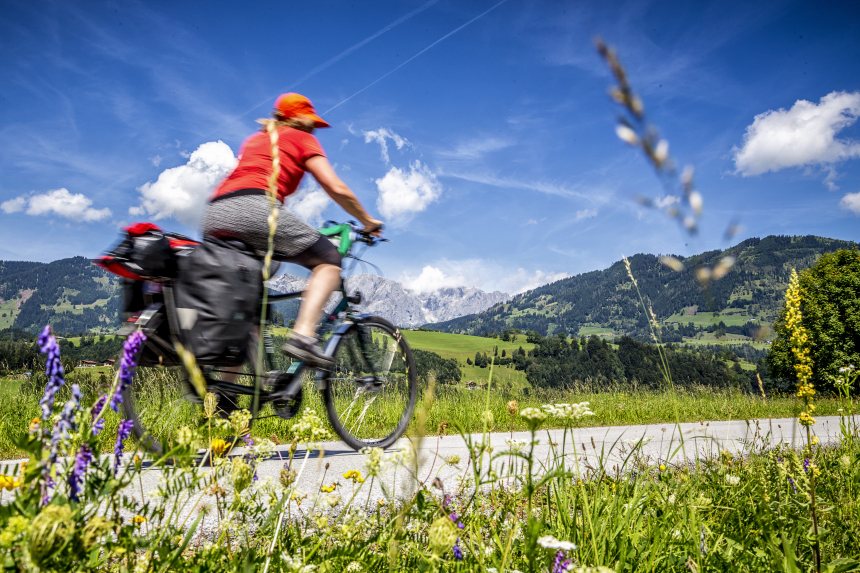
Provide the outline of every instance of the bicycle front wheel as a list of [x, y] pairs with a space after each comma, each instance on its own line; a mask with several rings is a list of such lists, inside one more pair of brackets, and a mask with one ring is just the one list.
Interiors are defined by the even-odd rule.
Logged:
[[327, 380], [323, 395], [330, 423], [345, 443], [357, 450], [366, 447], [387, 447], [393, 444], [405, 431], [412, 417], [418, 392], [417, 374], [412, 352], [399, 330], [388, 321], [379, 317], [365, 317], [350, 325], [337, 341], [333, 353], [335, 365]]

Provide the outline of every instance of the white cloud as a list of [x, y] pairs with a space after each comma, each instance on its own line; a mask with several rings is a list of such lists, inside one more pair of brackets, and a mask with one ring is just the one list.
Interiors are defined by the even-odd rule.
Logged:
[[611, 200], [613, 194], [610, 190], [596, 188], [572, 187], [549, 182], [529, 180], [520, 180], [502, 177], [486, 173], [462, 172], [451, 172], [445, 171], [441, 176], [504, 189], [514, 189], [539, 192], [544, 194], [569, 198], [585, 199], [593, 204], [605, 204]]
[[199, 223], [207, 200], [218, 183], [235, 167], [237, 160], [229, 146], [220, 140], [201, 144], [188, 158], [186, 165], [165, 169], [154, 182], [148, 182], [138, 188], [141, 196], [140, 205], [129, 210], [130, 215], [148, 215], [157, 220], [172, 217], [190, 226], [195, 226]]
[[33, 216], [46, 215], [54, 215], [78, 222], [92, 222], [102, 220], [111, 216], [111, 211], [107, 208], [98, 209], [92, 208], [92, 200], [82, 193], [71, 193], [67, 188], [61, 188], [44, 193], [18, 197], [5, 201], [0, 205], [0, 209], [7, 213], [17, 213], [26, 210], [26, 214]]
[[25, 207], [27, 203], [27, 198], [23, 197], [18, 197], [5, 201], [0, 204], [0, 208], [7, 214], [16, 213], [22, 211]]
[[322, 222], [322, 214], [331, 202], [328, 196], [316, 182], [309, 182], [301, 187], [301, 189], [286, 199], [286, 204], [288, 208], [302, 219], [312, 226], [319, 226]]
[[598, 213], [596, 209], [584, 209], [576, 211], [575, 216], [575, 221], [579, 221], [582, 220], [596, 217]]
[[163, 157], [158, 154], [156, 154], [156, 155], [150, 158], [150, 161], [155, 168], [159, 167], [163, 160]]
[[[839, 132], [855, 123], [860, 115], [860, 92], [833, 92], [821, 98], [818, 104], [805, 100], [799, 100], [789, 109], [770, 110], [756, 116], [752, 124], [747, 127], [742, 147], [733, 149], [737, 172], [747, 177], [791, 167], [825, 165], [860, 156], [860, 142], [854, 140], [836, 139]], [[831, 173], [828, 177], [831, 186], [834, 178]]]
[[492, 261], [477, 259], [454, 260], [442, 259], [423, 266], [419, 272], [402, 272], [399, 281], [408, 289], [418, 292], [428, 292], [447, 287], [474, 287], [486, 292], [499, 291], [511, 294], [516, 294], [570, 276], [569, 274], [561, 272], [547, 272], [540, 270], [529, 270], [521, 267], [511, 268]]
[[375, 142], [379, 144], [383, 160], [387, 164], [391, 163], [388, 150], [388, 139], [393, 142], [398, 150], [409, 145], [408, 140], [387, 128], [381, 128], [377, 130], [363, 131], [365, 143]]
[[855, 193], [851, 193], [844, 195], [840, 201], [840, 206], [845, 209], [857, 215], [860, 215], [860, 192]]
[[377, 206], [382, 216], [389, 220], [394, 224], [407, 222], [413, 215], [426, 209], [428, 205], [438, 199], [442, 192], [442, 187], [434, 173], [425, 165], [418, 161], [414, 161], [409, 167], [408, 172], [396, 167], [391, 167], [384, 177], [375, 181], [379, 192]]

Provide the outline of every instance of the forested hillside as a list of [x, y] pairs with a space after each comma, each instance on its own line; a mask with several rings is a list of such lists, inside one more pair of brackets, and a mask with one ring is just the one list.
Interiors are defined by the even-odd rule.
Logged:
[[[821, 254], [843, 248], [857, 248], [857, 243], [813, 236], [770, 236], [762, 239], [752, 238], [725, 250], [716, 250], [689, 257], [676, 257], [684, 263], [684, 270], [677, 272], [662, 264], [656, 255], [638, 254], [628, 259], [643, 296], [651, 305], [656, 315], [664, 324], [664, 338], [677, 340], [707, 329], [744, 331], [744, 325], [768, 324], [774, 320], [781, 305], [790, 270], [809, 267]], [[615, 336], [628, 335], [643, 339], [649, 338], [647, 318], [622, 261], [618, 261], [608, 269], [586, 273], [549, 284], [516, 296], [481, 313], [426, 326], [443, 331], [485, 335], [511, 329], [532, 330], [541, 334], [564, 333], [569, 335], [590, 334], [589, 330], [602, 329]], [[735, 265], [725, 277], [702, 288], [695, 278], [696, 269], [704, 266], [712, 267], [726, 256], [734, 257]]]
[[60, 334], [80, 333], [95, 330], [109, 330], [116, 325], [119, 302], [118, 280], [81, 257], [75, 257], [47, 263], [21, 262], [0, 262], [0, 330], [11, 328], [34, 332], [49, 324]]

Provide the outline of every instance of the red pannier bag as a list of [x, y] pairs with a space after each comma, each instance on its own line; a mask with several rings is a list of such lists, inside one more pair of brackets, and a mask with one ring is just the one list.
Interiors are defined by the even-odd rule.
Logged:
[[200, 243], [180, 234], [165, 232], [153, 223], [143, 222], [124, 227], [125, 235], [119, 244], [108, 252], [92, 262], [112, 273], [133, 281], [145, 280], [158, 281], [175, 278], [177, 271], [177, 257], [187, 253]]

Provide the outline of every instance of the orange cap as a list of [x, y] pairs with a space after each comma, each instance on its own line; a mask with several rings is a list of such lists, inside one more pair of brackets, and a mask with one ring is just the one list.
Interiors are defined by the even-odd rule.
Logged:
[[309, 99], [303, 95], [291, 92], [283, 94], [276, 99], [274, 112], [286, 118], [295, 117], [307, 117], [314, 120], [314, 125], [321, 128], [330, 127], [330, 124], [318, 115]]

